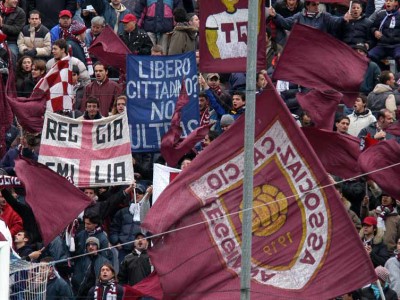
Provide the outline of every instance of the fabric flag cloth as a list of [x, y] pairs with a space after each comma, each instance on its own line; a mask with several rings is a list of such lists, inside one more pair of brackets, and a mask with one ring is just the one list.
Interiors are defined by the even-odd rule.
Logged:
[[205, 136], [209, 131], [212, 124], [208, 124], [197, 128], [190, 133], [187, 137], [182, 140], [180, 138], [183, 132], [181, 125], [181, 116], [183, 107], [189, 103], [189, 98], [186, 89], [185, 81], [183, 79], [182, 83], [182, 87], [176, 104], [174, 113], [171, 121], [171, 125], [169, 129], [166, 134], [162, 137], [161, 146], [161, 153], [163, 157], [170, 166], [176, 166], [181, 158], [193, 148], [197, 142], [203, 140]]
[[107, 25], [98, 37], [97, 37], [89, 48], [88, 51], [103, 63], [116, 68], [126, 70], [126, 57], [128, 54], [132, 54], [128, 47], [124, 43], [115, 33], [111, 27]]
[[352, 107], [354, 103], [368, 66], [368, 59], [363, 57], [347, 45], [330, 35], [319, 30], [305, 25], [295, 24], [293, 28], [273, 74], [274, 80], [283, 80], [298, 84], [308, 88], [314, 88], [321, 91], [334, 90], [341, 92], [344, 96], [342, 100], [348, 107]]
[[[15, 73], [14, 68], [9, 68], [9, 74], [8, 79], [6, 85], [6, 97], [9, 104], [13, 112], [16, 117], [19, 124], [27, 131], [32, 133], [36, 133], [41, 132], [43, 127], [44, 115], [46, 108], [46, 103], [47, 99], [45, 93], [37, 91], [34, 95], [32, 95], [28, 98], [21, 97], [17, 97]], [[11, 56], [9, 49], [9, 61]]]
[[40, 150], [38, 161], [64, 176], [69, 176], [77, 187], [95, 187], [121, 185], [130, 185], [134, 179], [134, 175], [132, 163], [131, 144], [126, 109], [123, 113], [95, 120], [74, 119], [47, 111], [45, 115], [45, 120], [41, 137]]
[[133, 286], [124, 285], [124, 295], [123, 300], [127, 300], [140, 299], [144, 296], [150, 297], [155, 300], [159, 300], [163, 299], [163, 293], [157, 273], [154, 271], [147, 277], [138, 283]]
[[5, 86], [3, 81], [3, 77], [4, 76], [0, 75], [0, 94], [1, 92], [0, 99], [0, 117], [1, 115], [0, 122], [0, 157], [3, 157], [6, 152], [6, 132], [8, 131], [12, 124], [13, 120], [13, 113], [9, 104], [9, 103], [6, 98], [6, 93]]
[[397, 121], [393, 123], [385, 130], [386, 132], [396, 136], [400, 136], [400, 122], [398, 121]]
[[[251, 293], [261, 298], [282, 299], [329, 299], [361, 287], [368, 283], [376, 280], [374, 269], [353, 225], [328, 176], [313, 150], [268, 78], [270, 88], [257, 95], [255, 120], [253, 214], [252, 230]], [[160, 279], [165, 299], [237, 299], [240, 295], [242, 208], [242, 190], [244, 162], [244, 118], [239, 118], [228, 131], [218, 138], [219, 143], [213, 143], [200, 153], [163, 192], [142, 223], [142, 228], [156, 234], [169, 233], [152, 239], [154, 246], [149, 249], [151, 260]], [[347, 259], [350, 252], [353, 259]], [[346, 268], [337, 268], [345, 264]]]
[[56, 112], [66, 110], [72, 110], [73, 106], [73, 101], [72, 97], [73, 93], [72, 78], [72, 67], [70, 63], [70, 57], [68, 54], [67, 56], [56, 62], [52, 67], [46, 74], [36, 85], [32, 92], [32, 96], [44, 94], [46, 98], [47, 110], [50, 110], [52, 112]]
[[0, 189], [7, 188], [9, 188], [22, 187], [22, 183], [20, 181], [18, 177], [5, 175], [0, 175]]
[[360, 147], [360, 139], [357, 138], [350, 135], [342, 134], [336, 132], [309, 127], [303, 127], [302, 130], [323, 165], [328, 173], [338, 176], [344, 179], [352, 178], [362, 174], [358, 166], [358, 158], [361, 152]]
[[332, 130], [332, 124], [334, 124], [335, 115], [336, 109], [342, 98], [343, 94], [333, 90], [327, 91], [321, 91], [313, 89], [307, 93], [298, 93], [296, 97], [303, 110], [307, 112], [311, 118], [312, 122], [314, 123], [316, 128], [330, 130]]
[[153, 193], [152, 202], [154, 206], [154, 204], [162, 192], [170, 183], [181, 171], [180, 169], [173, 168], [159, 164], [155, 163], [153, 169]]
[[[249, 12], [248, 10], [249, 4], [249, 0], [237, 0], [235, 1], [199, 1], [201, 7], [199, 36], [200, 40], [200, 69], [204, 72], [208, 73], [219, 72], [225, 73], [242, 72], [246, 72], [247, 45]], [[258, 18], [257, 35], [257, 70], [259, 71], [265, 68], [266, 64], [266, 44], [265, 33], [266, 29], [265, 14], [265, 0], [258, 0], [259, 7], [258, 11], [258, 15], [250, 17]]]
[[65, 229], [67, 225], [83, 211], [88, 206], [92, 203], [92, 200], [86, 196], [83, 192], [70, 183], [67, 179], [59, 175], [45, 166], [20, 156], [15, 162], [15, 170], [19, 179], [24, 183], [26, 194], [26, 200], [32, 209], [40, 231], [45, 246], [49, 244], [57, 235]]
[[399, 190], [400, 182], [400, 145], [394, 140], [385, 140], [387, 141], [382, 141], [377, 144], [370, 147], [361, 153], [358, 160], [360, 168], [364, 173], [370, 173], [367, 176], [378, 184], [382, 190], [386, 192], [395, 199], [400, 199], [400, 188]]

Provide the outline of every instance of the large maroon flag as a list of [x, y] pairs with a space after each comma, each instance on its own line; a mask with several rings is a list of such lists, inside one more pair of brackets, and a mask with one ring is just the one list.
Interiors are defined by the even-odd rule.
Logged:
[[400, 136], [400, 123], [399, 121], [395, 121], [397, 122], [392, 123], [385, 131], [391, 134], [396, 136]]
[[332, 36], [317, 29], [304, 25], [296, 24], [293, 28], [273, 74], [273, 78], [292, 82], [308, 88], [314, 88], [321, 91], [331, 90], [335, 90], [343, 94], [343, 102], [350, 107], [354, 105], [354, 101], [359, 92], [359, 89], [368, 66], [368, 60], [360, 55], [350, 47]]
[[191, 132], [188, 136], [181, 141], [180, 138], [183, 131], [181, 127], [181, 112], [184, 106], [189, 103], [189, 99], [186, 88], [184, 79], [182, 82], [182, 87], [176, 104], [174, 114], [171, 121], [171, 125], [169, 129], [162, 138], [160, 151], [163, 157], [166, 161], [169, 166], [175, 167], [181, 158], [193, 148], [197, 142], [201, 141], [209, 131], [212, 124], [207, 124], [197, 128]]
[[350, 135], [341, 134], [337, 132], [317, 129], [309, 127], [304, 127], [302, 130], [328, 173], [338, 176], [344, 179], [348, 179], [360, 175], [361, 172], [358, 166], [358, 158], [361, 152], [360, 149], [360, 139], [357, 138]]
[[0, 145], [0, 158], [1, 156], [2, 158], [6, 151], [6, 133], [10, 127], [12, 123], [13, 119], [13, 114], [10, 106], [7, 100], [6, 99], [5, 87], [3, 81], [2, 75], [0, 75], [0, 94], [1, 92], [0, 99]]
[[[221, 72], [225, 73], [236, 72], [246, 72], [247, 43], [248, 27], [248, 0], [239, 0], [237, 1], [199, 1], [201, 13], [200, 18], [200, 68], [202, 72]], [[251, 17], [259, 17], [257, 45], [257, 70], [264, 69], [266, 64], [265, 11], [265, 0], [259, 0], [259, 15]]]
[[375, 145], [368, 148], [360, 155], [358, 160], [360, 168], [363, 172], [368, 173], [368, 177], [375, 181], [379, 186], [391, 196], [396, 199], [400, 199], [400, 188], [399, 190], [400, 182], [400, 144], [395, 140], [388, 140], [386, 141], [382, 141]]
[[307, 93], [298, 93], [296, 97], [303, 110], [307, 112], [311, 118], [316, 127], [321, 129], [332, 130], [334, 122], [336, 109], [342, 98], [343, 94], [333, 90], [325, 91], [312, 90]]
[[9, 68], [9, 74], [8, 79], [6, 85], [6, 97], [11, 108], [17, 119], [19, 123], [23, 128], [29, 132], [34, 133], [41, 132], [43, 127], [44, 118], [44, 114], [46, 109], [46, 105], [47, 97], [45, 92], [41, 91], [37, 91], [35, 94], [28, 98], [21, 97], [17, 97], [16, 86], [15, 74], [13, 68]]
[[140, 299], [145, 296], [150, 297], [155, 300], [159, 300], [163, 299], [163, 293], [157, 273], [155, 271], [147, 277], [138, 283], [133, 286], [124, 285], [124, 295], [123, 300], [127, 300]]
[[88, 197], [65, 178], [45, 166], [22, 157], [15, 160], [15, 170], [19, 179], [23, 182], [26, 192], [26, 200], [32, 209], [45, 245], [47, 245], [75, 218], [92, 202]]
[[[372, 265], [355, 229], [333, 187], [326, 172], [298, 126], [273, 87], [258, 95], [256, 102], [254, 157], [253, 224], [251, 283], [251, 293], [261, 298], [282, 299], [329, 299], [356, 289], [376, 279]], [[153, 239], [154, 246], [149, 251], [152, 261], [159, 276], [165, 299], [238, 299], [240, 292], [242, 227], [242, 192], [244, 161], [244, 118], [239, 118], [229, 131], [219, 137], [218, 142], [209, 146], [166, 188], [148, 214], [141, 227], [155, 234], [169, 233]]]
[[126, 56], [132, 52], [129, 49], [119, 37], [115, 33], [109, 25], [107, 25], [99, 36], [97, 37], [89, 48], [88, 51], [95, 56], [98, 60], [107, 65], [112, 66], [116, 68], [126, 70]]

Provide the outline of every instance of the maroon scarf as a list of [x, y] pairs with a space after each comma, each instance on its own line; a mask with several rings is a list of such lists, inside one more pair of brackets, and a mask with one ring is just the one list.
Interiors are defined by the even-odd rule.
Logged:
[[14, 12], [15, 12], [16, 8], [12, 7], [5, 7], [3, 3], [1, 1], [0, 3], [0, 7], [1, 13], [7, 16]]

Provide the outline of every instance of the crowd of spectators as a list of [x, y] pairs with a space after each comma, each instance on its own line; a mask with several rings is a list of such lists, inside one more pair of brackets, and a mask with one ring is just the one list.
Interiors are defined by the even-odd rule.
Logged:
[[[109, 67], [90, 54], [87, 49], [102, 32], [106, 25], [110, 26], [132, 53], [139, 55], [171, 55], [194, 51], [199, 58], [199, 34], [198, 1], [186, 0], [155, 1], [137, 0], [40, 0], [32, 1], [4, 0], [0, 8], [0, 26], [14, 57], [10, 62], [0, 50], [1, 65], [6, 64], [16, 68], [16, 84], [19, 97], [29, 97], [35, 85], [58, 60], [65, 58], [71, 50], [74, 109], [69, 115], [75, 118], [92, 120], [123, 112], [127, 104], [124, 84], [117, 80], [120, 71]], [[132, 186], [95, 188], [87, 187], [83, 191], [94, 203], [83, 212], [50, 244], [44, 247], [32, 210], [25, 201], [22, 190], [2, 190], [0, 194], [0, 217], [5, 220], [14, 238], [14, 249], [24, 260], [50, 262], [78, 256], [71, 264], [56, 263], [49, 276], [47, 299], [121, 299], [121, 284], [136, 284], [149, 275], [153, 269], [147, 251], [149, 244], [140, 225], [151, 206], [153, 162], [163, 163], [163, 158], [157, 153], [131, 153], [136, 179]], [[371, 59], [357, 98], [353, 107], [338, 106], [337, 117], [331, 128], [337, 132], [363, 138], [368, 135], [375, 140], [395, 139], [400, 143], [400, 138], [384, 131], [395, 120], [400, 98], [396, 72], [400, 59], [400, 18], [398, 0], [360, 2], [353, 0], [350, 7], [338, 4], [321, 4], [315, 1], [279, 0], [266, 9], [266, 21], [267, 61], [264, 69], [257, 74], [257, 94], [268, 88], [266, 74], [272, 74], [292, 27], [296, 23], [309, 25], [332, 35], [350, 46], [361, 55]], [[395, 292], [400, 296], [400, 217], [398, 213], [399, 199], [393, 199], [374, 182], [362, 178], [337, 184], [337, 191], [362, 240], [380, 279], [387, 299], [394, 299]], [[177, 167], [186, 168], [195, 156], [212, 142], [218, 143], [218, 136], [224, 133], [246, 109], [246, 73], [209, 73], [199, 75], [199, 97], [200, 125], [213, 123], [211, 130], [193, 150], [182, 158]], [[14, 161], [18, 154], [36, 160], [40, 150], [40, 133], [26, 133], [16, 121], [6, 134], [7, 148], [0, 160], [0, 172], [14, 176]], [[277, 81], [275, 86], [291, 112], [298, 120], [299, 126], [314, 126], [310, 114], [302, 109], [295, 96], [305, 88], [290, 82]], [[376, 293], [376, 286], [372, 285], [353, 294], [354, 299]], [[113, 298], [98, 298], [99, 294], [117, 296]]]

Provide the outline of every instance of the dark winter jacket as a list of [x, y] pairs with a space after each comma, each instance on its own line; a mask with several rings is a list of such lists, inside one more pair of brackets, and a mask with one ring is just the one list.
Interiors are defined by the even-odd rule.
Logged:
[[[359, 289], [356, 293], [357, 295], [355, 299], [366, 300], [376, 300], [373, 289], [370, 286], [365, 288]], [[383, 289], [384, 295], [386, 300], [397, 300], [398, 298], [396, 292], [392, 290], [392, 289], [388, 287], [384, 287]], [[378, 300], [382, 299], [383, 298], [379, 297]]]
[[[373, 37], [375, 31], [382, 31], [382, 37], [376, 41], [377, 45], [390, 47], [394, 47], [400, 45], [400, 14], [398, 10], [394, 14], [395, 20], [395, 24], [394, 28], [390, 28], [391, 23], [392, 21], [392, 17], [387, 17], [387, 10], [382, 10], [377, 13], [376, 18], [371, 28], [371, 32]], [[382, 21], [386, 18], [381, 29], [380, 29]]]
[[56, 277], [52, 279], [49, 279], [47, 283], [46, 296], [46, 300], [73, 300], [74, 298], [72, 290], [70, 286], [65, 280], [61, 278]]
[[15, 11], [7, 15], [3, 13], [1, 13], [1, 17], [3, 18], [3, 23], [2, 32], [7, 35], [7, 41], [10, 43], [14, 43], [16, 45], [19, 34], [22, 30], [25, 24], [26, 17], [25, 13], [22, 8], [18, 7], [16, 7]]
[[149, 256], [145, 250], [139, 255], [137, 251], [133, 249], [132, 253], [128, 254], [121, 263], [120, 268], [118, 275], [118, 281], [122, 284], [134, 285], [150, 275], [151, 271], [151, 266]]
[[[370, 243], [371, 249], [370, 258], [375, 268], [378, 266], [384, 266], [386, 262], [390, 257], [390, 254], [387, 247], [383, 242], [383, 232], [379, 227], [377, 233], [374, 237]], [[363, 238], [363, 229], [362, 227], [359, 233], [361, 238]]]
[[343, 35], [341, 40], [348, 45], [353, 46], [359, 43], [365, 44], [366, 43], [371, 44], [371, 30], [372, 22], [367, 18], [363, 15], [360, 19], [355, 20], [351, 20], [348, 22], [344, 22]]
[[129, 33], [125, 31], [121, 34], [119, 36], [133, 54], [144, 55], [150, 55], [151, 53], [151, 49], [153, 46], [153, 44], [151, 40], [145, 31], [136, 27], [133, 31]]
[[[109, 242], [105, 233], [101, 230], [97, 231], [93, 234], [89, 234], [86, 230], [83, 230], [77, 234], [75, 238], [76, 251], [75, 251], [74, 255], [78, 255], [82, 254], [86, 252], [86, 240], [90, 237], [95, 237], [99, 240], [100, 246], [98, 250], [103, 249], [105, 249], [109, 247]], [[100, 251], [99, 253], [110, 261], [112, 261], [112, 254], [110, 250]]]
[[173, 30], [174, 23], [173, 14], [174, 9], [178, 7], [182, 7], [182, 0], [139, 0], [136, 5], [135, 10], [135, 14], [139, 21], [138, 25], [147, 32], [160, 33], [164, 33], [169, 32]]
[[[137, 233], [141, 233], [140, 222], [133, 222], [133, 215], [129, 211], [129, 207], [126, 207], [119, 210], [115, 215], [112, 221], [110, 228], [110, 242], [114, 245], [119, 243], [123, 244], [134, 240]], [[130, 251], [132, 250], [133, 244], [123, 245], [123, 249]]]
[[78, 258], [75, 263], [73, 275], [71, 281], [75, 294], [79, 291], [81, 292], [80, 295], [84, 295], [86, 296], [90, 288], [95, 285], [96, 279], [99, 278], [101, 267], [106, 263], [110, 263], [110, 261], [101, 255], [88, 255]]

